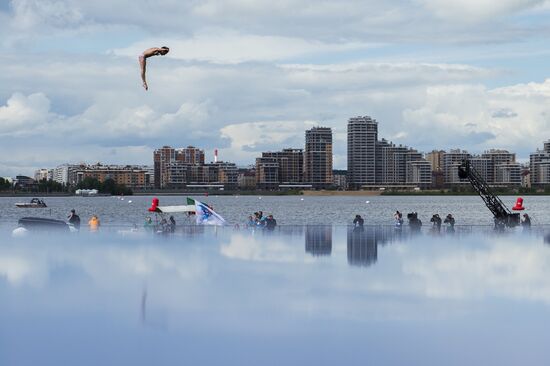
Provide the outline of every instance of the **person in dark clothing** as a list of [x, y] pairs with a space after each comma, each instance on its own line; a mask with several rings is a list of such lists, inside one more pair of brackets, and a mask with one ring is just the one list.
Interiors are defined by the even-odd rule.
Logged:
[[419, 218], [418, 220], [418, 216], [417, 212], [414, 212], [407, 214], [407, 216], [409, 223], [409, 227], [412, 233], [413, 232], [420, 232], [422, 226], [422, 222]]
[[277, 224], [277, 223], [273, 216], [272, 215], [268, 215], [265, 221], [265, 228], [268, 230], [274, 230]]
[[364, 223], [364, 219], [359, 215], [356, 215], [354, 220], [353, 221], [354, 226], [357, 227], [363, 227]]
[[80, 229], [80, 218], [76, 213], [74, 208], [73, 210], [72, 208], [71, 213], [68, 217], [68, 222], [73, 225], [74, 228], [78, 230]]
[[445, 224], [449, 224], [447, 226], [447, 232], [451, 233], [455, 232], [454, 225], [455, 225], [455, 221], [454, 217], [450, 214], [448, 214], [445, 219], [444, 222]]
[[440, 232], [442, 221], [439, 215], [438, 214], [434, 214], [431, 219], [430, 222], [432, 222], [432, 227], [433, 231], [438, 232]]
[[176, 224], [176, 222], [173, 216], [170, 216], [169, 220], [170, 222], [169, 227], [171, 233], [172, 231], [172, 234], [175, 230]]
[[530, 230], [531, 226], [531, 221], [529, 216], [527, 215], [529, 214], [524, 214], [523, 216], [523, 220], [521, 221], [521, 225], [524, 231]]

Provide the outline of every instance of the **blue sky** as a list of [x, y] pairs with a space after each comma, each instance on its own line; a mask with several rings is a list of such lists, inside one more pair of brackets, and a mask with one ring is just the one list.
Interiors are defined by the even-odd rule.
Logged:
[[[548, 75], [550, 2], [540, 0], [469, 0], [323, 1], [287, 0], [276, 2], [258, 0], [198, 1], [98, 0], [13, 0], [0, 2], [0, 155], [0, 176], [31, 173], [35, 168], [52, 167], [63, 162], [151, 163], [153, 149], [163, 145], [184, 146], [192, 144], [204, 148], [211, 159], [214, 148], [219, 148], [221, 158], [243, 165], [252, 163], [260, 151], [303, 146], [304, 129], [318, 124], [334, 128], [336, 168], [346, 168], [346, 122], [350, 116], [369, 115], [379, 120], [379, 136], [426, 151], [436, 148], [463, 148], [475, 153], [494, 147], [514, 150], [523, 161], [550, 136], [550, 81]], [[146, 48], [165, 45], [172, 47], [168, 56], [151, 58], [148, 64], [149, 91], [142, 90], [136, 56]]]

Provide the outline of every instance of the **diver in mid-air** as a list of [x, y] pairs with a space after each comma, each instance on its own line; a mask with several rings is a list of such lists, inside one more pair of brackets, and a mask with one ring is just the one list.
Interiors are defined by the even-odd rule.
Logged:
[[169, 52], [169, 48], [165, 46], [158, 48], [156, 47], [145, 50], [139, 57], [139, 61], [141, 72], [141, 76], [145, 90], [148, 90], [148, 86], [146, 80], [146, 59], [150, 57], [155, 56], [161, 55], [161, 56], [165, 55]]

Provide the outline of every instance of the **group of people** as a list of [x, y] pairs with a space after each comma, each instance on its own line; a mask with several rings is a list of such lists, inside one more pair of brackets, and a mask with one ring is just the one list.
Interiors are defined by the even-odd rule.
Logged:
[[447, 225], [446, 226], [446, 231], [449, 233], [454, 233], [455, 231], [454, 227], [455, 225], [455, 221], [454, 217], [450, 213], [446, 216], [444, 220], [442, 220], [438, 213], [434, 214], [430, 220], [432, 224], [432, 231], [435, 232], [439, 233], [441, 230], [442, 223]]
[[176, 226], [176, 221], [174, 217], [170, 216], [168, 220], [163, 217], [158, 225], [155, 224], [150, 216], [147, 216], [143, 226], [146, 231], [151, 232], [158, 230], [163, 233], [174, 233]]
[[247, 227], [252, 228], [258, 227], [259, 228], [264, 228], [268, 230], [274, 230], [277, 225], [276, 219], [271, 215], [264, 216], [262, 211], [257, 211], [259, 212], [254, 212], [253, 216], [249, 216], [246, 225]]
[[[440, 233], [442, 225], [445, 224], [447, 233], [455, 233], [455, 218], [449, 213], [443, 220], [436, 212], [429, 221], [432, 223], [431, 232]], [[420, 231], [422, 226], [422, 222], [418, 217], [417, 212], [412, 212], [408, 214], [407, 213], [408, 225], [411, 231]], [[404, 224], [403, 214], [397, 210], [394, 214], [394, 226], [396, 230], [401, 230]], [[524, 230], [529, 230], [531, 227], [531, 220], [528, 214], [523, 214], [520, 223]], [[362, 229], [364, 224], [364, 220], [360, 215], [356, 215], [353, 221], [354, 230]], [[504, 222], [495, 219], [495, 229], [503, 228], [505, 224]]]
[[[69, 216], [68, 217], [68, 221], [75, 229], [80, 230], [81, 221], [80, 217], [76, 213], [75, 209], [72, 209]], [[88, 222], [88, 225], [91, 232], [97, 232], [99, 229], [100, 225], [100, 221], [98, 216], [96, 215], [92, 215], [92, 216]]]
[[[432, 225], [432, 230], [435, 231], [440, 232], [442, 224], [443, 223], [447, 225], [447, 232], [454, 232], [455, 218], [449, 213], [443, 221], [438, 214], [434, 214], [431, 219]], [[408, 214], [407, 213], [408, 225], [411, 231], [420, 231], [422, 226], [422, 221], [418, 217], [417, 212], [412, 212]], [[393, 216], [394, 218], [394, 226], [396, 230], [401, 230], [404, 224], [403, 214], [400, 211], [396, 211]], [[364, 220], [359, 214], [355, 216], [353, 222], [354, 230], [361, 230], [364, 225]]]

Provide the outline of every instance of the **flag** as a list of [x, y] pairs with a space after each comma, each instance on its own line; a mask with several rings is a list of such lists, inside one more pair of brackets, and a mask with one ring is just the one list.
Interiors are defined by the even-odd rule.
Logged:
[[225, 219], [215, 212], [209, 207], [205, 204], [199, 201], [188, 198], [188, 204], [191, 204], [191, 202], [194, 202], [196, 215], [196, 223], [202, 225], [215, 225], [222, 226], [226, 224]]

